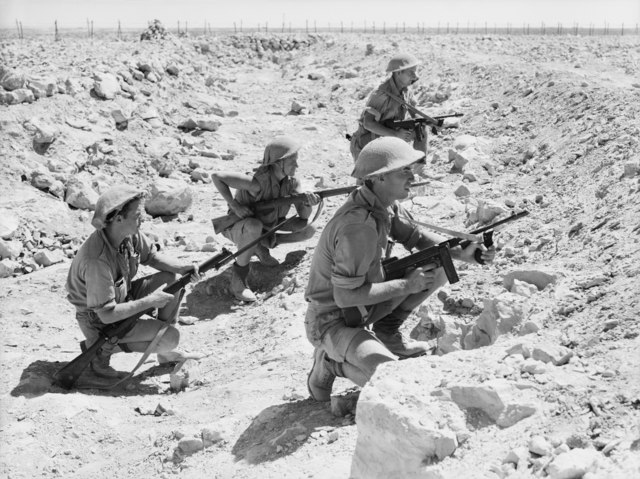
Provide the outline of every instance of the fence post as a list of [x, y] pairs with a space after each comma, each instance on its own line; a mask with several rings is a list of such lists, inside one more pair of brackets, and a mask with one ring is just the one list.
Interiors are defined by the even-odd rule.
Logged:
[[240, 20], [240, 31], [242, 34], [243, 30], [243, 20]]
[[403, 33], [406, 33], [406, 26], [404, 21], [403, 24]]
[[317, 27], [316, 20], [314, 20], [314, 33], [317, 33]]
[[340, 25], [340, 32], [343, 33], [344, 33], [343, 27], [343, 23], [341, 20]]
[[54, 21], [55, 33], [55, 41], [59, 41], [60, 39], [57, 22], [57, 20]]
[[179, 36], [181, 32], [180, 31], [180, 21], [177, 21], [177, 26], [178, 34]]
[[624, 34], [624, 23], [622, 23], [621, 30], [621, 36], [625, 35]]
[[386, 22], [383, 22], [383, 34], [386, 34]]
[[372, 24], [372, 33], [375, 34], [375, 20]]
[[305, 23], [305, 31], [308, 35], [309, 30], [308, 29], [308, 20], [306, 20]]

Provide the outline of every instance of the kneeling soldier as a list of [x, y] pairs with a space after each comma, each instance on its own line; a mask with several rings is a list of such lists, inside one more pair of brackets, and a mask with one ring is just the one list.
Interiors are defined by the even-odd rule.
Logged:
[[[177, 321], [183, 290], [174, 295], [163, 292], [164, 286], [176, 280], [177, 276], [194, 271], [194, 280], [198, 278], [197, 266], [191, 263], [185, 264], [159, 253], [149, 239], [139, 229], [142, 221], [144, 192], [129, 186], [116, 186], [101, 195], [97, 202], [92, 224], [96, 229], [82, 245], [72, 263], [68, 275], [66, 286], [69, 300], [76, 308], [76, 318], [86, 340], [80, 343], [83, 350], [97, 339], [105, 325], [117, 322], [149, 309], [158, 308], [158, 319], [140, 319], [126, 335], [115, 345], [106, 343], [91, 364], [91, 369], [96, 376], [113, 379], [127, 376], [110, 367], [110, 356], [117, 352], [144, 352], [166, 322], [173, 326]], [[182, 358], [181, 352], [173, 351], [179, 343], [179, 331], [171, 325], [160, 339], [154, 351], [160, 363], [172, 362]], [[160, 273], [134, 279], [140, 263], [156, 268]]]
[[[432, 265], [411, 270], [403, 278], [385, 281], [382, 260], [389, 238], [402, 244], [409, 250], [416, 248], [421, 250], [442, 242], [445, 238], [418, 228], [406, 218], [407, 214], [398, 202], [407, 198], [414, 175], [411, 167], [424, 160], [425, 154], [398, 138], [387, 137], [374, 140], [366, 145], [358, 157], [352, 175], [365, 183], [354, 191], [324, 228], [314, 252], [305, 297], [309, 303], [305, 321], [307, 337], [315, 348], [313, 367], [308, 378], [308, 386], [311, 397], [319, 401], [329, 401], [335, 376], [346, 377], [361, 387], [370, 379], [378, 365], [384, 362], [427, 354], [429, 343], [410, 340], [400, 333], [399, 328], [412, 311], [448, 280], [443, 270]], [[474, 253], [477, 247], [483, 249], [482, 260], [490, 263], [496, 252], [477, 244], [472, 244], [463, 250], [459, 246], [451, 249], [451, 257], [475, 264]], [[346, 325], [344, 308], [354, 308], [365, 313], [354, 328]]]
[[[276, 234], [245, 253], [237, 257], [232, 270], [231, 291], [236, 298], [243, 301], [255, 301], [256, 297], [247, 284], [251, 257], [255, 254], [263, 265], [275, 267], [279, 263], [270, 253], [269, 249], [274, 247], [279, 243], [288, 243], [306, 240], [313, 236], [315, 228], [307, 223], [313, 206], [321, 200], [315, 193], [301, 191], [300, 181], [295, 175], [298, 165], [298, 152], [301, 146], [298, 142], [289, 137], [284, 136], [275, 138], [266, 146], [262, 164], [252, 176], [230, 171], [217, 172], [212, 175], [213, 183], [229, 206], [229, 213], [235, 215], [236, 222], [221, 232], [227, 238], [234, 242], [239, 249], [245, 246], [279, 223], [286, 217], [291, 205], [281, 206], [265, 211], [254, 212], [251, 208], [252, 204], [259, 201], [276, 199], [294, 194], [303, 194], [307, 196], [306, 201], [295, 205], [299, 219], [290, 223], [288, 229], [292, 234]], [[234, 197], [230, 188], [237, 189]]]

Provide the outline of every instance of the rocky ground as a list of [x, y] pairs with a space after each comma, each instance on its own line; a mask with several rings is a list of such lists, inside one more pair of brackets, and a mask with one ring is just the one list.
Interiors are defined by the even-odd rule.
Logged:
[[[2, 332], [1, 443], [0, 473], [7, 478], [68, 477], [302, 478], [390, 477], [383, 460], [376, 471], [364, 473], [362, 449], [371, 419], [371, 410], [354, 410], [358, 392], [344, 379], [336, 382], [331, 406], [309, 401], [305, 383], [313, 352], [303, 333], [304, 289], [315, 240], [274, 250], [282, 265], [270, 270], [254, 263], [251, 283], [260, 295], [256, 304], [239, 304], [227, 295], [228, 270], [213, 271], [186, 292], [181, 329], [183, 349], [208, 355], [175, 374], [150, 359], [135, 378], [114, 390], [64, 389], [52, 384], [51, 375], [78, 354], [80, 335], [63, 287], [71, 258], [90, 230], [91, 209], [99, 192], [114, 183], [136, 184], [150, 191], [151, 215], [143, 228], [174, 255], [202, 262], [230, 243], [213, 233], [210, 219], [225, 213], [225, 204], [210, 182], [210, 171], [228, 169], [249, 172], [259, 164], [265, 143], [278, 134], [294, 134], [304, 142], [299, 172], [314, 189], [349, 185], [352, 163], [344, 133], [352, 132], [369, 91], [382, 81], [387, 58], [398, 50], [410, 51], [425, 62], [414, 90], [427, 114], [465, 113], [430, 141], [430, 153], [422, 175], [430, 184], [417, 190], [408, 205], [418, 219], [465, 232], [515, 211], [528, 210], [530, 215], [496, 234], [499, 255], [494, 265], [482, 268], [459, 265], [460, 282], [447, 287], [409, 320], [408, 333], [434, 341], [438, 355], [399, 363], [384, 370], [360, 396], [372, 404], [389, 376], [414, 377], [426, 391], [469, 372], [480, 385], [498, 375], [536, 390], [541, 405], [513, 424], [502, 417], [471, 418], [482, 403], [467, 404], [466, 422], [452, 439], [453, 449], [419, 465], [423, 477], [640, 477], [639, 269], [640, 259], [640, 41], [639, 37], [435, 36], [393, 35], [249, 35], [194, 38], [152, 35], [150, 41], [3, 39], [0, 54], [0, 237], [0, 327]], [[113, 361], [118, 369], [131, 369], [139, 357], [121, 354]], [[318, 223], [321, 227], [344, 198], [330, 198]], [[534, 356], [537, 341], [552, 345], [550, 354]], [[459, 361], [467, 362], [466, 372], [456, 370]]]

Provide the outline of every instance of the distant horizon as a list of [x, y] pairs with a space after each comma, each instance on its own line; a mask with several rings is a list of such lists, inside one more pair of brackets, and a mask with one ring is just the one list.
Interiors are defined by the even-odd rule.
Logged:
[[343, 28], [372, 29], [375, 23], [376, 30], [394, 30], [396, 26], [416, 29], [418, 25], [426, 28], [445, 27], [463, 29], [482, 26], [519, 29], [526, 25], [537, 27], [544, 23], [549, 29], [561, 23], [566, 30], [575, 26], [601, 28], [607, 25], [612, 29], [633, 30], [640, 22], [640, 0], [396, 0], [391, 4], [385, 0], [233, 0], [233, 10], [225, 0], [100, 0], [0, 0], [0, 29], [16, 29], [16, 21], [22, 23], [23, 30], [52, 29], [56, 19], [59, 29], [86, 29], [87, 21], [93, 21], [94, 29], [117, 29], [119, 20], [122, 30], [143, 29], [156, 18], [167, 28], [177, 28], [177, 22], [188, 25], [195, 30], [203, 30], [205, 24], [216, 30], [239, 28], [250, 30], [269, 28], [272, 32], [290, 28], [300, 30], [306, 27], [326, 30], [329, 26], [334, 30], [339, 29], [342, 21]]

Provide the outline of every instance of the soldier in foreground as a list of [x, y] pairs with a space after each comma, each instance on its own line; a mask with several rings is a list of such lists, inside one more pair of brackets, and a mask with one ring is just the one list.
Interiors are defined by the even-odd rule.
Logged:
[[[233, 220], [220, 233], [241, 248], [259, 237], [285, 218], [291, 206], [290, 204], [265, 211], [254, 212], [250, 206], [255, 202], [274, 199], [295, 194], [305, 194], [308, 198], [303, 202], [295, 205], [298, 217], [288, 228], [291, 234], [276, 234], [245, 253], [237, 257], [233, 265], [230, 289], [233, 295], [241, 301], [255, 301], [256, 297], [247, 284], [251, 257], [255, 254], [263, 265], [274, 266], [280, 264], [268, 251], [279, 243], [288, 243], [306, 240], [313, 236], [315, 228], [307, 223], [313, 206], [319, 203], [320, 199], [315, 193], [302, 191], [301, 183], [295, 175], [298, 165], [298, 153], [301, 145], [291, 137], [283, 136], [272, 140], [265, 148], [262, 164], [252, 176], [231, 171], [216, 172], [212, 175], [213, 183], [229, 206], [229, 215]], [[236, 189], [235, 197], [231, 192], [231, 188]]]
[[[313, 366], [308, 378], [308, 386], [311, 397], [318, 401], [329, 401], [335, 376], [346, 377], [361, 387], [370, 379], [378, 365], [384, 362], [427, 354], [429, 343], [409, 340], [398, 329], [415, 308], [448, 280], [443, 269], [430, 266], [410, 270], [404, 278], [385, 281], [382, 265], [383, 256], [389, 239], [399, 242], [409, 250], [416, 248], [420, 250], [442, 242], [445, 238], [418, 228], [411, 223], [399, 201], [407, 198], [414, 175], [412, 168], [424, 159], [424, 153], [416, 150], [399, 138], [380, 138], [369, 143], [359, 155], [352, 175], [364, 182], [335, 214], [323, 230], [313, 256], [308, 286], [304, 295], [309, 303], [305, 321], [307, 337], [315, 348]], [[455, 259], [475, 264], [474, 253], [478, 247], [482, 250], [482, 260], [487, 263], [492, 262], [496, 251], [477, 244], [470, 244], [467, 248], [453, 247], [450, 255]], [[364, 314], [355, 327], [346, 326], [346, 312], [355, 308]]]
[[[82, 351], [93, 343], [106, 325], [118, 322], [149, 309], [158, 308], [157, 319], [140, 319], [117, 344], [106, 343], [90, 364], [90, 368], [96, 376], [107, 379], [117, 379], [127, 375], [110, 367], [110, 356], [117, 352], [145, 352], [165, 323], [174, 325], [177, 321], [183, 290], [174, 295], [162, 291], [164, 286], [175, 281], [177, 274], [185, 274], [193, 270], [193, 280], [199, 280], [197, 265], [176, 261], [156, 251], [156, 246], [139, 230], [142, 221], [144, 193], [130, 186], [116, 186], [101, 195], [97, 202], [92, 224], [96, 229], [82, 245], [72, 263], [68, 275], [66, 286], [68, 293], [67, 298], [76, 307], [76, 319], [86, 340], [80, 343]], [[173, 326], [169, 326], [159, 340], [154, 350], [161, 364], [187, 359], [183, 352], [174, 351], [179, 342], [179, 331]], [[134, 279], [140, 264], [151, 266], [160, 272], [148, 276]]]
[[416, 101], [409, 87], [418, 80], [417, 69], [420, 62], [413, 55], [406, 53], [398, 53], [392, 57], [388, 63], [386, 71], [392, 75], [370, 94], [365, 107], [358, 121], [359, 125], [358, 130], [351, 136], [350, 150], [355, 162], [360, 152], [366, 144], [376, 138], [389, 136], [399, 138], [407, 142], [413, 142], [413, 147], [425, 154], [427, 146], [427, 133], [424, 125], [420, 141], [416, 139], [414, 131], [405, 129], [395, 129], [387, 127], [383, 123], [388, 120], [404, 120], [409, 112], [408, 108], [403, 102], [411, 106], [416, 107]]

